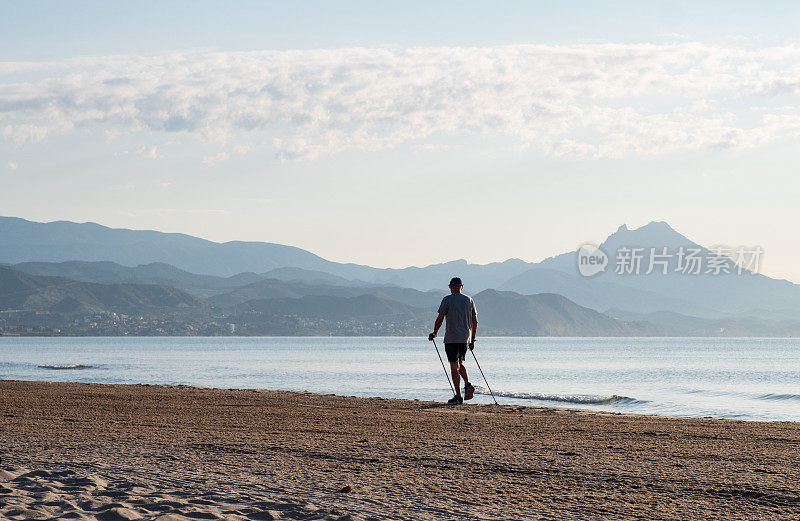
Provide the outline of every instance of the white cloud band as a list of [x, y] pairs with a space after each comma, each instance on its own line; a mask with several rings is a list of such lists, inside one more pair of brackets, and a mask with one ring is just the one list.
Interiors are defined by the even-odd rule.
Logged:
[[101, 126], [115, 133], [183, 132], [202, 139], [227, 143], [238, 135], [259, 133], [278, 137], [270, 142], [281, 158], [309, 158], [349, 149], [374, 150], [441, 137], [481, 134], [506, 136], [554, 155], [585, 155], [603, 157], [658, 154], [718, 147], [749, 147], [800, 136], [800, 114], [793, 104], [800, 89], [800, 48], [792, 46], [751, 50], [688, 43], [675, 45], [603, 45], [559, 46], [525, 45], [490, 48], [351, 48], [334, 50], [182, 53], [154, 56], [114, 56], [75, 59], [56, 63], [0, 63], [0, 127], [3, 139], [20, 144], [40, 141], [50, 134], [87, 126]]

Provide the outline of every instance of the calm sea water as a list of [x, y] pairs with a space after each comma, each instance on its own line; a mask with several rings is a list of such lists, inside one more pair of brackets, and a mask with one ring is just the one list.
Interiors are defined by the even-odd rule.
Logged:
[[[680, 416], [705, 416], [754, 420], [800, 421], [800, 339], [644, 338], [481, 338], [475, 353], [500, 403], [573, 407], [608, 411]], [[446, 400], [452, 395], [433, 345], [424, 338], [221, 338], [28, 338], [0, 337], [0, 379], [119, 383], [182, 384], [222, 388], [251, 388], [297, 390], [344, 395]], [[472, 383], [486, 387], [470, 354], [467, 363]], [[490, 403], [491, 397], [476, 393], [475, 402]]]

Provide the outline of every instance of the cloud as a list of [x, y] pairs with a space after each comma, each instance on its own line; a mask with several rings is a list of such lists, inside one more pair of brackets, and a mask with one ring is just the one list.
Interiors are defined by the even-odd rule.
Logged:
[[22, 124], [16, 125], [6, 125], [3, 130], [2, 135], [4, 139], [11, 141], [18, 145], [24, 144], [28, 142], [33, 143], [40, 141], [46, 136], [48, 132], [54, 130], [46, 126], [40, 125]]
[[226, 215], [224, 216], [230, 215], [230, 212], [226, 210], [216, 209], [191, 209], [185, 211], [189, 214], [204, 215]]
[[135, 151], [135, 156], [148, 159], [158, 159], [158, 150], [157, 146], [153, 146], [148, 148], [147, 146], [143, 146]]
[[13, 161], [8, 161], [7, 164], [7, 168], [11, 170], [16, 170], [18, 167], [18, 163], [17, 163]]
[[185, 209], [163, 208], [155, 211], [158, 215], [173, 215], [177, 214], [200, 215], [206, 215], [227, 216], [231, 214], [228, 210], [216, 209]]
[[[231, 148], [203, 159], [207, 165], [227, 159], [231, 154], [272, 147], [281, 160], [310, 159], [348, 150], [374, 151], [409, 144], [416, 147], [461, 136], [502, 136], [554, 156], [623, 157], [627, 155], [655, 155], [716, 148], [746, 148], [797, 137], [794, 97], [800, 88], [800, 47], [734, 48], [686, 42], [674, 44], [600, 44], [565, 46], [521, 45], [487, 48], [367, 48], [209, 53], [177, 53], [155, 56], [111, 56], [38, 63], [0, 62], [0, 121], [3, 138], [20, 146], [81, 128], [100, 127], [109, 135], [140, 133], [150, 138], [180, 135]], [[146, 156], [158, 155], [155, 147], [143, 150]], [[251, 146], [235, 144], [246, 137]]]
[[229, 153], [221, 152], [214, 155], [204, 157], [202, 163], [208, 165], [212, 165], [216, 163], [226, 161], [229, 157]]

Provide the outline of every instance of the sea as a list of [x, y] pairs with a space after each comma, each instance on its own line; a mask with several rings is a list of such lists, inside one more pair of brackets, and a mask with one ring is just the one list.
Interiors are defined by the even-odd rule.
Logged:
[[[478, 388], [474, 403], [493, 403], [493, 397], [501, 404], [576, 408], [623, 413], [768, 421], [800, 421], [800, 339], [770, 338], [531, 338], [479, 337], [474, 354], [468, 353], [466, 362], [471, 382]], [[441, 342], [436, 346], [426, 338], [398, 337], [0, 337], [0, 379], [125, 384], [170, 384], [218, 388], [291, 390], [351, 396], [447, 401], [453, 394], [438, 355], [445, 356]]]

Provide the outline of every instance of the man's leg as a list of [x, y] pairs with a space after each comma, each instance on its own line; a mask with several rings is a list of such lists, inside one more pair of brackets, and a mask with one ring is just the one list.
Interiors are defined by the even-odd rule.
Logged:
[[470, 381], [469, 380], [466, 368], [463, 362], [461, 362], [459, 371], [460, 375], [463, 379], [465, 383], [465, 384]]
[[455, 388], [456, 395], [461, 396], [460, 383], [460, 369], [464, 366], [458, 361], [454, 362], [450, 362], [452, 380]]
[[464, 363], [464, 358], [466, 355], [466, 351], [468, 346], [466, 344], [462, 346], [463, 350], [459, 352], [460, 366], [460, 376], [463, 378], [465, 387], [464, 392], [464, 400], [471, 400], [473, 397], [475, 389], [469, 381], [466, 367]]

